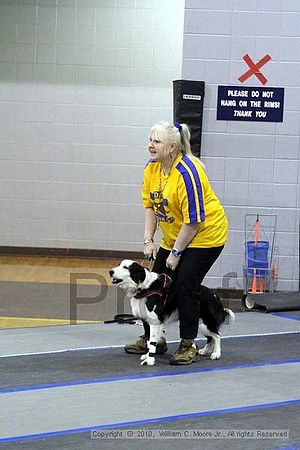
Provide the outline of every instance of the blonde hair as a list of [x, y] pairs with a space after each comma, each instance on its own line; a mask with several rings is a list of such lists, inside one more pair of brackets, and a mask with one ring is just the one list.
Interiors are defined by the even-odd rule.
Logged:
[[177, 148], [178, 152], [188, 156], [198, 161], [204, 169], [204, 164], [199, 159], [194, 156], [191, 150], [190, 140], [191, 136], [189, 128], [187, 124], [183, 123], [179, 123], [173, 124], [169, 122], [165, 121], [160, 121], [151, 127], [150, 132], [152, 137], [161, 141], [166, 142], [170, 144], [175, 143]]

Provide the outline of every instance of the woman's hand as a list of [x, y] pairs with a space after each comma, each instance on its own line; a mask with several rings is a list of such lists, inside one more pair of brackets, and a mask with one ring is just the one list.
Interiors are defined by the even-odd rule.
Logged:
[[156, 246], [154, 242], [149, 242], [145, 244], [144, 243], [144, 248], [143, 252], [146, 258], [151, 261], [156, 259], [157, 251], [157, 250]]
[[170, 253], [166, 261], [166, 267], [169, 268], [173, 271], [175, 270], [180, 260], [180, 257], [178, 256], [176, 256], [170, 252]]

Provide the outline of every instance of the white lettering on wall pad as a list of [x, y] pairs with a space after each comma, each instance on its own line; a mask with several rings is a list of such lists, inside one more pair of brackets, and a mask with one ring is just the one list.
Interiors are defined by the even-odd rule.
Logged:
[[197, 101], [201, 100], [201, 95], [195, 95], [187, 94], [183, 94], [182, 98], [188, 100], [199, 100]]

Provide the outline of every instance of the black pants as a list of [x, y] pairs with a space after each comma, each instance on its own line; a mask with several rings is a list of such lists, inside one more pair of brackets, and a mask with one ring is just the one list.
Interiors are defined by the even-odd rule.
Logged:
[[[178, 265], [176, 269], [172, 274], [172, 283], [170, 293], [171, 296], [175, 296], [174, 301], [178, 304], [180, 336], [181, 339], [194, 339], [197, 337], [199, 322], [199, 305], [193, 294], [194, 289], [200, 286], [205, 276], [208, 272], [223, 250], [224, 246], [209, 248], [187, 248], [181, 257]], [[153, 271], [159, 273], [167, 273], [171, 276], [170, 269], [166, 269], [166, 260], [171, 252], [160, 247], [153, 267]], [[144, 323], [145, 334], [148, 338], [150, 334], [150, 328], [148, 324]]]

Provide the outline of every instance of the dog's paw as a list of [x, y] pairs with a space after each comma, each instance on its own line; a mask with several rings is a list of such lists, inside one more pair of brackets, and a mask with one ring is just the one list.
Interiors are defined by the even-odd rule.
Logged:
[[145, 354], [141, 356], [140, 359], [141, 361], [145, 361], [147, 359], [148, 355], [149, 354]]
[[221, 358], [221, 352], [213, 352], [210, 357], [211, 360], [217, 360]]
[[211, 351], [209, 351], [203, 348], [204, 349], [200, 349], [198, 352], [200, 356], [209, 356], [211, 355]]
[[141, 358], [141, 365], [147, 365], [151, 366], [155, 365], [155, 358], [153, 356], [143, 355], [144, 358], [141, 357], [140, 360]]
[[207, 345], [201, 349], [198, 350], [199, 355], [204, 356], [210, 356], [212, 353], [212, 348], [209, 346]]

